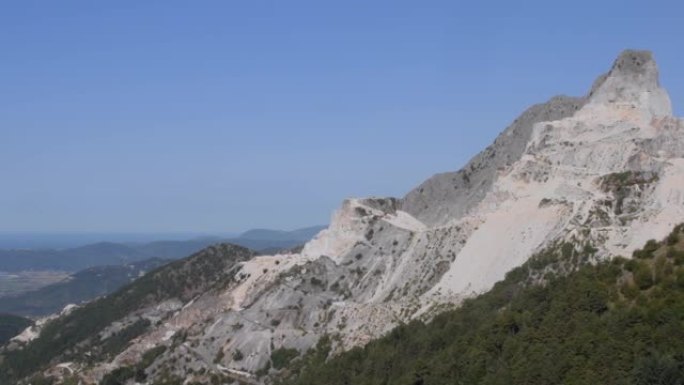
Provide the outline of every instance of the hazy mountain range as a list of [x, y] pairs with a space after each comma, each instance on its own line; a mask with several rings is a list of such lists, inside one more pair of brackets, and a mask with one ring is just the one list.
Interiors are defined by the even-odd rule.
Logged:
[[289, 231], [261, 229], [250, 230], [236, 237], [230, 238], [208, 237], [186, 240], [167, 240], [139, 243], [132, 243], [100, 242], [77, 247], [62, 249], [0, 249], [0, 271], [13, 272], [31, 270], [51, 270], [76, 271], [95, 266], [112, 265], [134, 262], [152, 258], [173, 259], [185, 257], [210, 245], [223, 242], [228, 242], [244, 246], [257, 251], [265, 250], [270, 251], [290, 248], [304, 243], [309, 240], [326, 226], [314, 226], [306, 228]]
[[14, 295], [0, 296], [0, 313], [32, 317], [45, 316], [59, 311], [68, 304], [78, 304], [112, 292], [146, 273], [167, 263], [172, 260], [188, 256], [210, 245], [225, 242], [242, 245], [256, 251], [269, 252], [286, 249], [303, 244], [325, 227], [315, 226], [291, 231], [264, 229], [249, 230], [239, 236], [228, 240], [208, 237], [190, 240], [172, 240], [143, 243], [123, 243], [101, 242], [64, 250], [0, 250], [0, 271], [23, 273], [16, 278], [12, 275], [0, 276], [0, 288], [15, 285], [14, 279], [28, 279], [31, 271], [56, 270], [76, 272], [59, 281], [53, 283], [44, 280], [52, 277], [37, 277], [34, 282], [21, 282], [26, 284]]

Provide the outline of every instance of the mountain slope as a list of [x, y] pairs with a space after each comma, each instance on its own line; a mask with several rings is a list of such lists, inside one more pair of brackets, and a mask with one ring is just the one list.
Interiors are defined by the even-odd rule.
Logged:
[[33, 373], [58, 358], [62, 360], [93, 360], [110, 359], [124, 349], [130, 340], [150, 330], [153, 324], [167, 320], [186, 303], [200, 294], [226, 285], [234, 278], [235, 264], [253, 257], [253, 252], [235, 245], [223, 244], [210, 247], [188, 258], [170, 263], [144, 276], [113, 294], [90, 303], [50, 322], [45, 326], [38, 337], [23, 348], [5, 352], [4, 358], [0, 363], [0, 377], [9, 381], [18, 379]]
[[[683, 226], [678, 226], [665, 242], [649, 243], [634, 261], [620, 258], [594, 265], [576, 266], [571, 274], [552, 277], [548, 273], [558, 269], [557, 262], [568, 259], [559, 248], [539, 254], [511, 272], [489, 292], [464, 303], [461, 308], [441, 314], [429, 323], [415, 321], [398, 327], [382, 338], [326, 361], [329, 341], [320, 343], [316, 351], [292, 364], [287, 385], [346, 384], [523, 384], [527, 385], [572, 384], [684, 384], [684, 241]], [[529, 284], [539, 276], [546, 276], [544, 285]]]
[[521, 114], [518, 118], [497, 137], [493, 144], [477, 155], [459, 171], [437, 174], [427, 180], [407, 194], [402, 201], [402, 209], [424, 223], [432, 225], [442, 224], [464, 215], [482, 201], [488, 193], [502, 168], [508, 167], [520, 160], [532, 135], [534, 125], [541, 122], [554, 121], [570, 117], [588, 101], [586, 97], [578, 98], [558, 95], [545, 103], [534, 105]]
[[[108, 379], [129, 379], [132, 370], [151, 383], [180, 378], [203, 382], [226, 376], [246, 382], [266, 382], [293, 357], [305, 352], [325, 336], [333, 336], [331, 347], [334, 354], [369, 342], [404, 322], [429, 318], [491, 288], [511, 270], [526, 263], [531, 256], [560, 244], [570, 272], [576, 263], [596, 263], [620, 255], [628, 255], [650, 238], [661, 239], [684, 217], [684, 123], [672, 116], [669, 98], [658, 82], [658, 69], [649, 51], [624, 51], [607, 74], [599, 78], [585, 97], [578, 98], [558, 97], [528, 110], [498, 137], [494, 143], [458, 173], [436, 175], [403, 198], [347, 199], [333, 217], [331, 225], [297, 252], [259, 256], [235, 262], [233, 275], [220, 289], [196, 293], [196, 297], [184, 299], [167, 321], [147, 326], [116, 355], [85, 360], [82, 356], [58, 356], [49, 367], [51, 373], [60, 371], [57, 363], [68, 359], [84, 383], [95, 383]], [[157, 304], [147, 303], [128, 314], [116, 315], [128, 320], [157, 312]], [[145, 351], [164, 346], [149, 364], [143, 357]], [[114, 327], [121, 322], [110, 316], [106, 321]]]

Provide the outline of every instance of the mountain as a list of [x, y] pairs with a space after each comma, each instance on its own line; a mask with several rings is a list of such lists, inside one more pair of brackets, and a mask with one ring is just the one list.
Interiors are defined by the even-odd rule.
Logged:
[[266, 241], [291, 241], [301, 243], [303, 243], [311, 239], [322, 230], [326, 228], [326, 226], [314, 226], [290, 231], [263, 229], [252, 229], [241, 234], [238, 238], [241, 239], [259, 240]]
[[110, 266], [99, 266], [86, 269], [71, 275], [64, 281], [46, 286], [34, 291], [27, 292], [16, 296], [0, 297], [0, 312], [28, 317], [46, 316], [57, 312], [70, 304], [79, 304], [110, 293], [140, 277], [146, 273], [168, 263], [168, 260], [156, 259], [150, 259], [129, 264]]
[[[460, 308], [442, 313], [429, 322], [415, 321], [398, 327], [382, 338], [326, 361], [331, 340], [324, 338], [313, 351], [291, 365], [285, 385], [402, 384], [484, 384], [537, 385], [558, 384], [684, 384], [684, 260], [684, 227], [680, 225], [661, 243], [650, 242], [635, 254], [635, 259], [618, 258], [596, 264], [582, 263], [573, 266], [573, 271], [562, 276], [548, 276], [548, 271], [559, 271], [559, 262], [570, 259], [558, 248], [535, 255], [522, 266], [511, 271], [488, 292], [464, 303]], [[544, 286], [533, 283], [544, 275]]]
[[56, 270], [73, 272], [95, 266], [123, 264], [152, 258], [175, 259], [185, 257], [213, 244], [228, 242], [257, 250], [276, 250], [287, 249], [305, 243], [325, 227], [320, 225], [291, 231], [270, 230], [264, 229], [250, 230], [235, 238], [204, 237], [188, 240], [176, 240], [130, 243], [100, 242], [77, 247], [58, 250], [50, 249], [18, 249], [0, 250], [0, 271], [13, 272], [32, 270]]
[[[174, 264], [162, 268], [163, 274], [149, 274], [112, 296], [108, 296], [47, 324], [37, 339], [6, 352], [0, 372], [6, 378], [19, 378], [46, 368], [45, 375], [78, 382], [111, 384], [141, 382], [167, 384], [183, 382], [218, 383], [234, 380], [250, 383], [268, 383], [308, 358], [301, 356], [327, 338], [331, 355], [362, 346], [405, 323], [432, 319], [450, 308], [467, 307], [471, 299], [492, 289], [509, 272], [520, 276], [519, 266], [540, 267], [527, 278], [535, 294], [556, 276], [562, 277], [587, 264], [601, 264], [618, 256], [627, 256], [646, 243], [637, 258], [658, 248], [654, 239], [663, 239], [684, 216], [684, 123], [672, 115], [668, 94], [659, 84], [657, 66], [650, 52], [629, 50], [621, 53], [608, 73], [598, 78], [585, 97], [560, 96], [528, 109], [460, 171], [434, 175], [402, 198], [347, 199], [333, 216], [331, 224], [299, 250], [256, 257], [245, 252], [235, 259], [235, 248], [188, 274]], [[644, 279], [652, 272], [639, 264], [625, 279]], [[468, 316], [460, 328], [477, 328], [483, 319]], [[489, 315], [505, 313], [507, 303], [496, 300], [497, 311], [483, 308]], [[531, 321], [546, 315], [533, 306], [527, 315]], [[486, 352], [474, 352], [464, 360], [479, 360]], [[498, 294], [514, 299], [516, 287]], [[438, 335], [429, 343], [442, 344], [445, 337]], [[414, 384], [428, 384], [419, 376], [412, 378]], [[120, 293], [141, 292], [130, 298]], [[177, 263], [198, 261], [197, 256]], [[591, 290], [586, 299], [594, 306]]]
[[[169, 315], [182, 310], [185, 305], [197, 299], [199, 295], [209, 293], [220, 295], [220, 291], [236, 279], [238, 263], [246, 261], [253, 257], [254, 253], [239, 246], [223, 244], [210, 247], [187, 258], [172, 262], [139, 278], [132, 283], [110, 295], [68, 312], [46, 324], [38, 336], [25, 347], [19, 349], [11, 345], [2, 353], [3, 359], [0, 363], [0, 383], [6, 384], [28, 375], [58, 357], [65, 359], [82, 359], [87, 356], [97, 360], [111, 359], [127, 347], [127, 343], [166, 320], [179, 325], [191, 326], [180, 319], [170, 320]], [[183, 332], [173, 339], [177, 340], [188, 332]], [[159, 336], [167, 340], [174, 335]]]
[[246, 247], [258, 251], [263, 254], [275, 254], [279, 252], [301, 246], [311, 239], [327, 226], [313, 226], [305, 228], [289, 231], [262, 229], [255, 229], [244, 232], [239, 237], [227, 240], [228, 242]]
[[[19, 250], [0, 250], [0, 271], [13, 272], [32, 270], [36, 271], [47, 270], [54, 270], [75, 272], [90, 267], [102, 265], [114, 265], [156, 257], [145, 253], [135, 247], [123, 244], [108, 242], [100, 242], [74, 248], [59, 250], [31, 250], [27, 249]], [[204, 244], [199, 248], [208, 246], [211, 242]]]
[[10, 340], [13, 337], [17, 335], [23, 330], [30, 326], [33, 323], [28, 319], [14, 315], [0, 313], [0, 344], [3, 344]]
[[[185, 233], [127, 233], [107, 232], [103, 233], [97, 232], [70, 232], [10, 231], [0, 231], [0, 249], [31, 249], [35, 250], [40, 249], [67, 249], [100, 242], [104, 240], [115, 243], [127, 244], [130, 243], [147, 243], [162, 239], [165, 240], [183, 240], [200, 238], [207, 235], [203, 233], [195, 233], [191, 232]], [[223, 237], [228, 238], [238, 237], [238, 233], [223, 233]]]

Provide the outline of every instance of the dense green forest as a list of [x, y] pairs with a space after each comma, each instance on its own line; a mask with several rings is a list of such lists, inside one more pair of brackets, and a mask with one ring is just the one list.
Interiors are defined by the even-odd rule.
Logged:
[[416, 321], [398, 327], [380, 339], [327, 360], [331, 340], [327, 338], [301, 359], [295, 360], [281, 382], [288, 385], [358, 385], [523, 384], [527, 385], [572, 384], [669, 385], [684, 384], [684, 235], [680, 224], [664, 242], [649, 241], [644, 248], [635, 252], [633, 259], [618, 258], [598, 264], [589, 263], [593, 250], [588, 244], [580, 251], [570, 244], [564, 244], [534, 257], [523, 266], [512, 271], [488, 293], [467, 301], [458, 309], [440, 314], [428, 323]]

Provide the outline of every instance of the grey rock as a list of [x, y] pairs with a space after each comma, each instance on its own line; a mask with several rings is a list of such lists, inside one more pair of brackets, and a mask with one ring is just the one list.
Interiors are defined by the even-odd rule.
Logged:
[[468, 212], [482, 200], [497, 177], [497, 172], [520, 159], [529, 141], [535, 123], [557, 120], [571, 116], [585, 104], [586, 98], [563, 96], [556, 96], [545, 103], [535, 105], [529, 108], [501, 133], [492, 144], [473, 158], [459, 171], [436, 174], [408, 193], [402, 200], [401, 208], [425, 223], [431, 225], [445, 224], [449, 220], [458, 219]]

